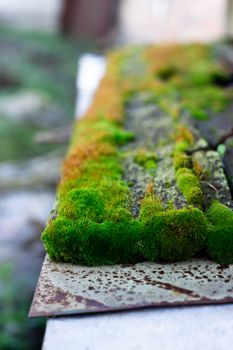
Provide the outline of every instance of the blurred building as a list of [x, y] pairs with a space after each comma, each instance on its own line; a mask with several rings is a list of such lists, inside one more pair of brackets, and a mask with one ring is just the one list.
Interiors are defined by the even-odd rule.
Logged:
[[212, 41], [223, 37], [227, 34], [233, 35], [233, 0], [120, 0], [41, 0], [37, 2], [29, 0], [0, 0], [0, 23], [11, 24], [25, 28], [44, 30], [60, 30], [64, 33], [77, 37], [100, 39], [110, 38], [112, 40], [114, 36], [118, 43], [158, 42], [177, 41], [183, 42], [192, 41]]
[[[119, 16], [119, 33], [122, 42], [155, 42], [178, 41], [182, 42], [193, 41], [211, 41], [221, 38], [226, 34], [227, 20], [230, 19], [227, 15], [227, 6], [230, 1], [224, 0], [135, 0], [121, 0]], [[233, 29], [231, 25], [231, 33]]]
[[117, 43], [164, 42], [178, 41], [180, 42], [195, 41], [211, 41], [219, 39], [223, 37], [227, 34], [233, 35], [233, 0], [130, 0], [65, 0], [62, 25], [63, 30], [76, 36], [80, 36], [96, 38], [101, 38], [114, 32], [117, 36]]

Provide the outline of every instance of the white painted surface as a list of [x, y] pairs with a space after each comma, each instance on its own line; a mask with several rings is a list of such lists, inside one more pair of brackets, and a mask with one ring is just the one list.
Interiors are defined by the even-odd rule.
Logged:
[[41, 0], [37, 1], [33, 0], [0, 0], [0, 23], [10, 25], [24, 29], [29, 29], [45, 31], [47, 30], [52, 31], [56, 31], [58, 27], [58, 21], [61, 9], [62, 4], [62, 0]]
[[212, 41], [221, 38], [226, 33], [226, 10], [227, 0], [138, 0], [122, 0], [120, 8], [119, 30], [120, 40], [124, 43], [159, 42], [180, 41], [178, 42], [197, 41]]
[[222, 306], [187, 307], [155, 309], [118, 313], [66, 318], [49, 319], [47, 325], [43, 350], [131, 350], [150, 350], [154, 349], [159, 350], [196, 350], [200, 349], [209, 350], [213, 350], [232, 349], [233, 329], [233, 305], [226, 305]]
[[85, 113], [90, 105], [100, 82], [103, 77], [105, 73], [106, 67], [106, 60], [103, 56], [91, 54], [85, 54], [80, 57], [79, 63], [79, 72], [76, 81], [76, 85], [78, 94], [75, 111], [76, 118], [81, 118]]

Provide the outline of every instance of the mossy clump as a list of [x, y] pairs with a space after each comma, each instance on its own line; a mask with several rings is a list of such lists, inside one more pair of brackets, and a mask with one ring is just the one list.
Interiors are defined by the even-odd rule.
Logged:
[[[179, 45], [168, 45], [160, 48], [152, 46], [147, 50], [145, 50], [146, 59], [149, 61], [149, 73], [155, 76], [154, 88], [157, 104], [166, 112], [175, 117], [182, 113], [188, 113], [193, 119], [204, 120], [209, 119], [212, 112], [217, 112], [223, 110], [229, 103], [232, 97], [232, 92], [222, 88], [230, 81], [229, 74], [223, 66], [217, 63], [214, 57], [212, 47], [205, 45], [196, 45], [190, 44], [182, 47], [183, 51]], [[151, 83], [151, 91], [153, 89]]]
[[157, 76], [162, 80], [164, 81], [168, 81], [169, 80], [175, 76], [179, 73], [178, 68], [173, 65], [168, 66], [170, 65], [166, 66], [162, 68], [157, 72]]
[[142, 149], [138, 149], [135, 153], [134, 159], [135, 163], [136, 163], [147, 169], [156, 169], [157, 165], [158, 158], [156, 154], [154, 152], [141, 148]]
[[194, 137], [192, 133], [187, 127], [182, 124], [179, 124], [177, 128], [177, 131], [175, 139], [176, 139], [176, 144], [180, 143], [178, 142], [183, 142], [187, 145], [192, 145], [194, 141]]
[[58, 206], [58, 215], [61, 213], [62, 216], [73, 220], [80, 220], [85, 216], [94, 221], [99, 222], [103, 222], [104, 207], [104, 203], [99, 192], [95, 189], [90, 189], [80, 188], [78, 189], [74, 189], [68, 192], [63, 198], [60, 202]]
[[97, 223], [91, 220], [87, 216], [86, 220], [75, 221], [65, 218], [58, 218], [51, 222], [45, 230], [42, 236], [42, 240], [46, 246], [48, 254], [53, 260], [90, 265], [106, 265], [120, 263], [126, 263], [139, 261], [143, 258], [140, 252], [141, 225], [139, 221], [135, 221], [123, 220], [119, 223], [108, 221], [101, 223]]
[[193, 171], [193, 161], [191, 156], [188, 156], [186, 152], [193, 143], [194, 142], [194, 138], [190, 130], [182, 125], [177, 128], [177, 132], [176, 141], [174, 148], [173, 163], [175, 169], [177, 185], [179, 189], [189, 204], [197, 207], [202, 208], [203, 197], [203, 193], [200, 182], [198, 178]]
[[133, 221], [124, 221], [124, 220], [118, 223], [107, 221], [101, 224], [92, 223], [88, 225], [87, 229], [82, 233], [82, 258], [86, 265], [92, 265], [111, 264], [122, 263], [134, 263], [143, 259], [139, 249], [140, 245], [139, 245], [141, 234], [141, 225], [137, 220]]
[[198, 159], [194, 157], [192, 160], [193, 169], [194, 173], [198, 178], [202, 178], [206, 177], [207, 170], [204, 169], [203, 165]]
[[164, 211], [164, 208], [159, 198], [156, 197], [152, 194], [147, 194], [144, 198], [141, 204], [140, 211], [140, 220], [145, 223], [147, 222], [151, 222], [151, 221], [154, 217], [155, 213], [159, 213]]
[[82, 263], [81, 250], [81, 246], [82, 228], [82, 223], [75, 221], [71, 219], [65, 218], [61, 216], [56, 218], [55, 220], [50, 220], [47, 226], [42, 235], [42, 240], [46, 247], [47, 253], [49, 254], [50, 258], [56, 261], [75, 262]]
[[233, 264], [233, 212], [228, 206], [224, 205], [217, 201], [214, 201], [209, 209], [207, 213], [207, 217], [211, 224], [211, 226], [206, 236], [207, 240], [207, 251], [210, 257], [217, 262], [223, 264]]
[[191, 207], [185, 209], [177, 210], [157, 211], [157, 202], [155, 205], [156, 210], [154, 210], [152, 203], [148, 208], [148, 200], [143, 206], [142, 214], [139, 216], [143, 224], [142, 243], [142, 251], [145, 258], [152, 261], [177, 261], [186, 259], [192, 257], [204, 247], [205, 240], [204, 239], [204, 235], [207, 229], [207, 222], [204, 215], [200, 210]]
[[176, 152], [173, 159], [175, 170], [177, 170], [181, 168], [192, 168], [192, 158], [186, 154], [181, 152]]
[[202, 207], [203, 197], [203, 193], [198, 179], [190, 169], [184, 168], [180, 168], [176, 175], [178, 187], [186, 199], [188, 203], [198, 207]]

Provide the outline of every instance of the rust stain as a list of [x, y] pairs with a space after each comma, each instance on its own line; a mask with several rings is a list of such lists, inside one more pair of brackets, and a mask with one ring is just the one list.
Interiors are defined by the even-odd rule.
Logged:
[[43, 311], [39, 311], [32, 309], [29, 314], [29, 317], [41, 317], [58, 316], [77, 315], [99, 313], [122, 311], [136, 310], [152, 308], [163, 307], [167, 307], [186, 306], [184, 307], [193, 306], [214, 305], [229, 304], [233, 304], [233, 297], [227, 297], [220, 300], [215, 300], [203, 297], [199, 300], [194, 300], [187, 302], [178, 301], [172, 302], [165, 301], [157, 302], [153, 302], [149, 304], [144, 303], [140, 304], [130, 304], [123, 306], [125, 307], [120, 306], [116, 307], [109, 307], [105, 306], [98, 308], [97, 311], [92, 309], [80, 310], [75, 309], [71, 310], [60, 310], [49, 312]]
[[177, 293], [184, 294], [190, 297], [196, 298], [200, 298], [200, 295], [197, 293], [188, 289], [181, 287], [176, 286], [172, 284], [165, 282], [155, 281], [156, 284], [160, 287], [164, 289], [173, 291]]
[[107, 307], [106, 305], [96, 300], [83, 297], [77, 296], [76, 295], [75, 299], [77, 302], [78, 303], [79, 303], [86, 306], [88, 308], [103, 308], [101, 307], [105, 308]]
[[[47, 304], [51, 304], [55, 303], [66, 306], [67, 305], [69, 305], [69, 299], [68, 301], [70, 294], [68, 292], [64, 292], [61, 290], [57, 289], [55, 290], [54, 288], [54, 294], [50, 295], [47, 296], [48, 299], [46, 301]], [[50, 292], [51, 294], [51, 291]]]
[[30, 313], [30, 317], [67, 315], [138, 309], [152, 307], [186, 305], [220, 304], [233, 303], [233, 289], [230, 284], [233, 280], [233, 265], [226, 266], [218, 265], [207, 260], [195, 260], [183, 263], [168, 264], [142, 263], [134, 265], [126, 265], [104, 266], [94, 268], [55, 263], [46, 258], [36, 290]]
[[218, 268], [216, 269], [220, 270], [224, 270], [229, 268], [229, 265], [227, 264], [222, 264], [216, 267]]

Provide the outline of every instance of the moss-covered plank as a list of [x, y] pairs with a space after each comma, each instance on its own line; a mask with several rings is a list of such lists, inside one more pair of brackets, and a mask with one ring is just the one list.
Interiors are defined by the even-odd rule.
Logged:
[[[59, 186], [57, 205], [42, 236], [46, 248], [51, 258], [60, 261], [91, 265], [122, 263], [131, 263], [145, 260], [160, 261], [176, 261], [186, 259], [203, 253], [222, 263], [233, 263], [233, 252], [230, 247], [233, 241], [233, 231], [229, 226], [233, 216], [231, 209], [232, 201], [222, 163], [215, 150], [199, 151], [200, 145], [206, 142], [195, 126], [194, 120], [200, 122], [209, 119], [214, 114], [224, 110], [231, 104], [232, 90], [222, 88], [218, 82], [226, 79], [228, 72], [215, 58], [213, 48], [205, 45], [127, 48], [112, 53], [108, 59], [108, 69], [92, 104], [85, 117], [75, 125], [69, 153], [65, 162], [61, 181]], [[229, 219], [226, 224], [222, 219], [215, 220], [213, 212], [219, 217], [225, 213]], [[205, 189], [206, 182], [212, 192]]]

